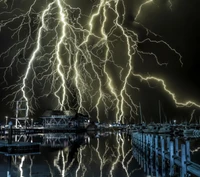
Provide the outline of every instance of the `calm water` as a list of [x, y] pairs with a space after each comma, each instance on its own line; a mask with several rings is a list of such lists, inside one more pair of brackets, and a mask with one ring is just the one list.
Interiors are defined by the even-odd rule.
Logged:
[[[6, 177], [9, 170], [11, 177], [84, 177], [105, 177], [109, 176], [118, 177], [143, 177], [147, 176], [134, 158], [133, 155], [133, 149], [131, 143], [131, 137], [122, 133], [115, 133], [103, 132], [105, 133], [75, 134], [55, 134], [35, 135], [27, 137], [25, 136], [18, 136], [14, 138], [19, 141], [41, 142], [40, 154], [34, 155], [13, 156], [9, 157], [0, 154], [0, 177]], [[200, 164], [200, 155], [198, 147], [200, 144], [197, 140], [191, 142], [192, 160]]]

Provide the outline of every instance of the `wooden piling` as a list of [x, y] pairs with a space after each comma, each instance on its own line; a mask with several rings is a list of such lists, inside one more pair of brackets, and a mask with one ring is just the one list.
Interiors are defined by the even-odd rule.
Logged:
[[155, 147], [154, 145], [155, 151], [154, 149], [155, 153], [155, 169], [156, 177], [160, 174], [159, 173], [158, 169], [159, 171], [158, 167], [159, 163], [158, 158], [158, 135], [156, 135], [155, 138]]
[[181, 147], [181, 177], [185, 177], [186, 175], [186, 149], [185, 144], [182, 144]]
[[165, 146], [164, 142], [164, 138], [162, 136], [160, 137], [161, 143], [161, 152], [162, 166], [162, 176], [164, 177], [165, 175], [165, 148], [164, 144]]
[[174, 175], [174, 142], [172, 141], [170, 141], [169, 151], [170, 153], [170, 171], [169, 175], [172, 176]]
[[190, 142], [188, 140], [185, 142], [186, 146], [186, 159], [189, 163], [190, 159]]

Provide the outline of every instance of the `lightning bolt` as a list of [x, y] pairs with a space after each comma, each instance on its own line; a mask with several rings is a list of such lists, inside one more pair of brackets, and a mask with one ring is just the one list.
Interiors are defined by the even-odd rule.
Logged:
[[50, 176], [53, 177], [53, 172], [50, 165], [48, 161], [46, 161], [47, 164], [49, 168]]
[[116, 166], [119, 161], [120, 163], [121, 152], [120, 151], [121, 145], [120, 141], [121, 137], [120, 136], [122, 135], [118, 134], [116, 135], [117, 149], [117, 153], [115, 161], [113, 162], [110, 170], [110, 176], [113, 177], [113, 171], [114, 171]]
[[44, 10], [43, 14], [42, 12], [42, 18], [41, 16], [42, 21], [42, 25], [39, 29], [38, 33], [37, 42], [36, 48], [33, 53], [28, 63], [28, 64], [25, 74], [23, 78], [23, 85], [21, 89], [23, 94], [23, 97], [26, 101], [27, 107], [26, 114], [26, 118], [28, 115], [29, 107], [28, 102], [29, 104], [28, 98], [27, 98], [25, 89], [26, 87], [26, 81], [28, 77], [28, 75], [31, 69], [31, 65], [32, 65], [36, 57], [36, 56], [40, 50], [40, 41], [42, 36], [42, 32], [43, 30], [47, 30], [47, 28], [45, 24], [44, 19], [47, 13], [50, 9], [53, 3], [50, 3], [48, 6], [48, 8]]
[[[86, 146], [87, 145], [80, 147], [77, 158], [78, 158], [78, 163], [79, 161], [78, 166], [76, 170], [76, 177], [78, 177], [78, 173], [81, 168], [83, 164], [82, 165], [83, 157], [83, 151], [85, 150]], [[84, 171], [82, 175], [83, 176], [84, 176], [85, 170]]]
[[[58, 170], [60, 173], [62, 177], [66, 176], [67, 173], [71, 168], [74, 163], [75, 159], [71, 160], [73, 161], [68, 164], [69, 149], [68, 151], [68, 148], [66, 152], [66, 150], [58, 151], [57, 157], [54, 160], [54, 165]], [[62, 164], [59, 164], [60, 160], [61, 159]], [[62, 170], [61, 168], [62, 166]]]
[[141, 13], [143, 7], [148, 4], [154, 1], [152, 0], [147, 0], [146, 2], [142, 3], [139, 7], [139, 8], [135, 17], [135, 19], [136, 21]]
[[171, 0], [168, 0], [169, 5], [170, 9], [171, 11], [172, 9], [172, 4]]
[[33, 157], [29, 156], [30, 162], [31, 162], [30, 165], [29, 169], [30, 168], [29, 176], [32, 177], [32, 173], [33, 161]]
[[19, 166], [20, 173], [20, 177], [23, 177], [23, 169], [22, 169], [25, 158], [25, 156], [22, 156], [20, 165]]
[[[135, 59], [139, 57], [143, 62], [146, 56], [153, 57], [158, 67], [167, 66], [167, 62], [162, 62], [156, 53], [141, 50], [138, 45], [145, 44], [161, 45], [177, 56], [181, 66], [183, 65], [181, 54], [168, 43], [163, 40], [161, 36], [155, 33], [142, 24], [141, 20], [145, 7], [156, 4], [153, 0], [147, 0], [140, 4], [136, 10], [133, 25], [131, 28], [126, 27], [126, 5], [124, 1], [120, 0], [100, 0], [91, 4], [91, 12], [85, 12], [85, 9], [74, 5], [68, 1], [60, 0], [44, 1], [41, 6], [37, 0], [33, 0], [27, 7], [19, 8], [15, 1], [11, 3], [4, 1], [0, 1], [4, 8], [1, 12], [2, 19], [0, 23], [0, 32], [4, 33], [7, 28], [13, 43], [0, 54], [1, 61], [6, 64], [0, 67], [4, 71], [3, 75], [4, 81], [7, 85], [8, 94], [6, 94], [5, 99], [12, 97], [13, 102], [20, 98], [25, 100], [27, 105], [26, 117], [28, 117], [29, 112], [33, 113], [38, 107], [40, 101], [48, 97], [52, 98], [53, 109], [59, 109], [61, 110], [72, 109], [82, 113], [90, 114], [95, 113], [98, 122], [100, 122], [101, 114], [105, 114], [108, 119], [110, 111], [115, 113], [115, 121], [125, 123], [125, 119], [126, 115], [130, 115], [130, 119], [134, 119], [138, 114], [138, 106], [135, 102], [135, 96], [133, 90], [140, 91], [139, 87], [133, 83], [133, 79], [140, 79], [141, 81], [154, 82], [161, 84], [165, 92], [174, 102], [176, 106], [183, 107], [188, 107], [192, 106], [200, 108], [199, 104], [191, 100], [183, 102], [178, 99], [176, 93], [170, 90], [165, 80], [161, 78], [153, 76], [146, 76], [135, 72]], [[115, 48], [122, 44], [125, 55], [122, 62], [115, 59], [117, 53]], [[7, 79], [9, 73], [19, 75], [16, 82], [12, 85]], [[138, 25], [141, 29], [146, 31], [146, 37], [141, 39], [140, 34], [134, 25]], [[172, 11], [172, 1], [168, 0], [169, 7]], [[5, 61], [11, 57], [9, 64]], [[122, 142], [118, 138], [117, 141]]]
[[200, 147], [195, 148], [194, 150], [190, 150], [191, 153], [193, 154], [199, 151], [200, 149]]
[[97, 145], [95, 149], [93, 146], [94, 151], [96, 152], [99, 159], [100, 165], [99, 169], [100, 167], [100, 177], [104, 176], [103, 175], [103, 169], [106, 164], [109, 160], [110, 159], [105, 156], [109, 155], [106, 153], [108, 153], [110, 149], [106, 140], [105, 145], [105, 149], [103, 155], [101, 155], [100, 150], [100, 146], [99, 148], [100, 144], [100, 139], [97, 139]]
[[195, 111], [195, 109], [194, 109], [191, 114], [191, 119], [190, 117], [189, 124], [190, 124], [193, 118]]
[[125, 161], [129, 154], [130, 153], [132, 152], [132, 148], [127, 151], [127, 153], [125, 153], [125, 143], [124, 138], [125, 140], [124, 133], [122, 138], [121, 136], [122, 147], [121, 145], [122, 156], [122, 160], [121, 163], [123, 168], [125, 172], [127, 177], [131, 176], [130, 175], [129, 171], [128, 173], [128, 168], [133, 156], [130, 156], [132, 157], [128, 160], [127, 165], [125, 165]]
[[60, 109], [63, 110], [64, 108], [65, 99], [66, 91], [65, 85], [66, 85], [65, 81], [65, 77], [63, 72], [61, 71], [62, 61], [60, 57], [61, 46], [63, 43], [66, 36], [66, 30], [65, 32], [67, 24], [65, 21], [65, 16], [63, 7], [60, 0], [55, 1], [57, 2], [59, 9], [60, 21], [61, 21], [63, 25], [62, 26], [62, 34], [58, 42], [56, 52], [56, 57], [58, 62], [57, 67], [58, 74], [60, 75], [62, 82], [61, 86], [62, 86], [63, 93], [60, 103]]
[[175, 93], [172, 92], [168, 89], [166, 84], [164, 80], [162, 79], [157, 78], [152, 76], [146, 77], [140, 76], [142, 75], [131, 73], [135, 76], [141, 79], [141, 80], [148, 81], [146, 82], [151, 81], [155, 81], [159, 83], [161, 83], [162, 86], [166, 93], [168, 93], [168, 95], [172, 98], [174, 102], [178, 107], [182, 107], [189, 106], [189, 107], [194, 106], [200, 108], [200, 105], [199, 105], [196, 103], [192, 101], [181, 102], [177, 100]]
[[61, 174], [63, 177], [63, 169], [62, 171], [59, 164], [58, 163], [61, 155], [62, 157], [62, 161], [63, 159], [63, 152], [62, 151], [58, 151], [57, 157], [54, 159], [54, 165], [58, 170]]

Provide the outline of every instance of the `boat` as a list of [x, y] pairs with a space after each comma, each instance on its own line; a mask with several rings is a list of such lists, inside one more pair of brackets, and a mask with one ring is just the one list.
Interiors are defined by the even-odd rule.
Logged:
[[162, 124], [158, 131], [159, 134], [168, 134], [172, 132], [172, 129], [170, 124]]
[[148, 127], [143, 128], [142, 131], [144, 133], [158, 133], [159, 127], [157, 124], [150, 124], [148, 125], [146, 126]]

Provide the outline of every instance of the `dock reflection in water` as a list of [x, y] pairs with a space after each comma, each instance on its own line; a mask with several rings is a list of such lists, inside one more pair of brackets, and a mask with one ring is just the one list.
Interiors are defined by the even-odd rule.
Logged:
[[0, 155], [0, 177], [7, 176], [7, 168], [11, 177], [66, 177], [83, 177], [81, 176], [90, 177], [104, 177], [108, 176], [119, 177], [134, 176], [141, 177], [145, 176], [142, 169], [133, 157], [133, 151], [130, 137], [125, 134], [119, 133], [114, 133], [105, 132], [101, 133], [94, 133], [74, 134], [76, 133], [58, 134], [30, 135], [29, 137], [21, 136], [15, 137], [15, 140], [24, 141], [24, 140], [41, 143], [41, 154], [37, 155], [28, 155], [7, 157], [3, 155]]

